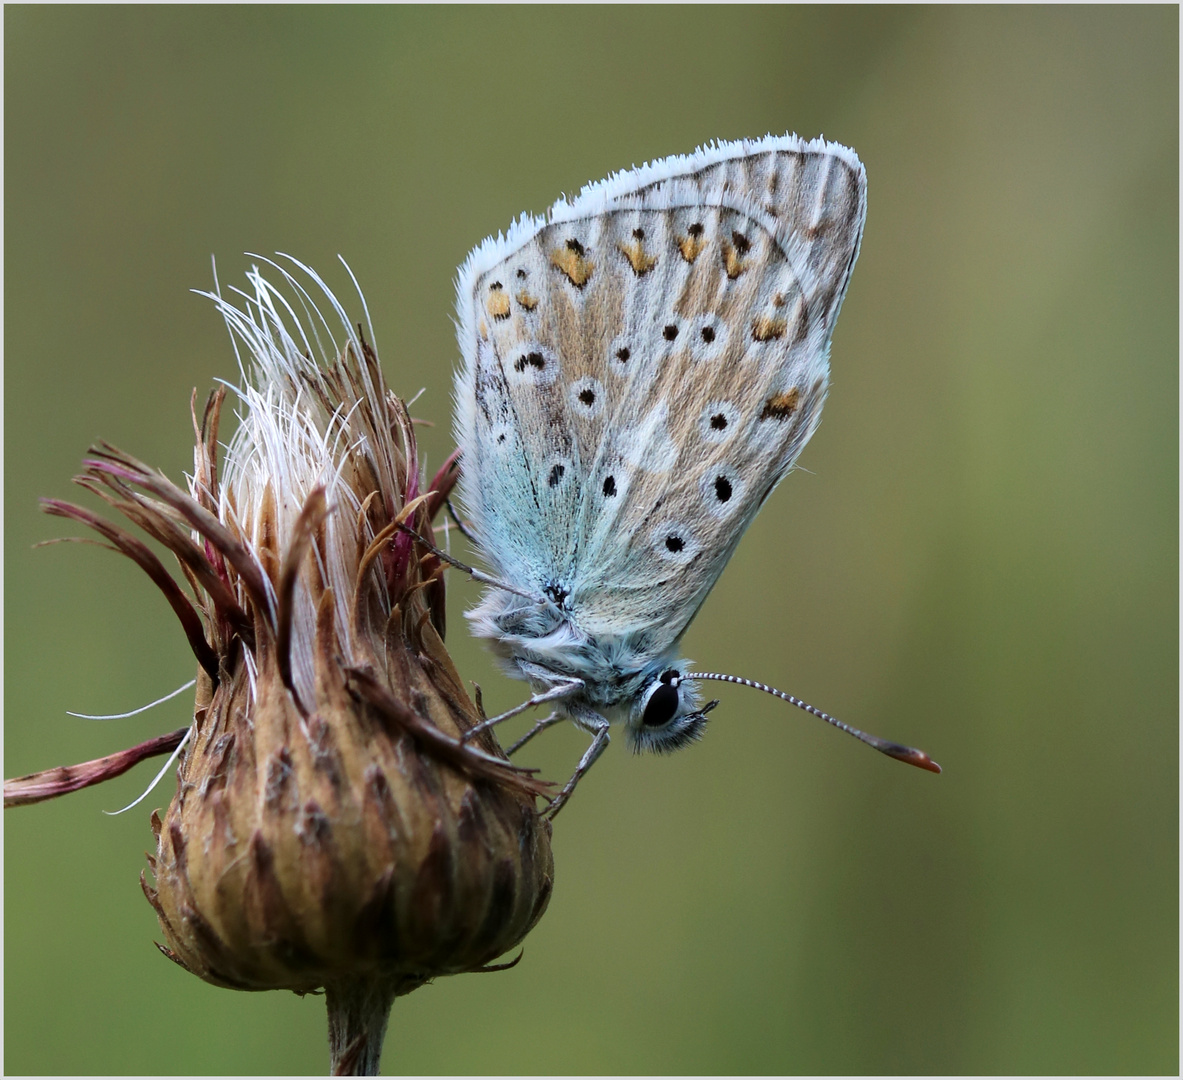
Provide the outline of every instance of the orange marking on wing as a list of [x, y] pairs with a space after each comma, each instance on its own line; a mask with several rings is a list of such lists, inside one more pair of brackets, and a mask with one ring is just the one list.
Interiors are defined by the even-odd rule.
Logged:
[[641, 276], [653, 269], [657, 262], [657, 256], [645, 254], [641, 240], [635, 240], [627, 245], [618, 243], [618, 249], [626, 257], [637, 276]]
[[550, 260], [553, 265], [568, 277], [572, 284], [578, 288], [582, 289], [590, 278], [594, 269], [594, 264], [585, 257], [584, 248], [576, 241], [568, 241], [565, 247], [554, 250], [551, 254]]
[[510, 298], [504, 291], [500, 282], [496, 282], [491, 285], [486, 303], [486, 309], [491, 317], [496, 320], [508, 319], [510, 315]]
[[789, 419], [796, 410], [799, 400], [799, 391], [795, 388], [790, 388], [789, 390], [773, 396], [766, 402], [760, 417], [761, 420], [773, 419], [782, 420]]
[[740, 257], [742, 253], [738, 247], [724, 241], [722, 248], [724, 265], [728, 278], [734, 280], [747, 270], [748, 266], [747, 262]]
[[752, 336], [754, 340], [761, 342], [782, 338], [787, 330], [787, 321], [782, 318], [759, 317], [752, 322]]
[[691, 233], [678, 241], [679, 249], [684, 259], [692, 264], [706, 247], [706, 242], [702, 237], [702, 230], [700, 225], [697, 232], [693, 232], [693, 226]]

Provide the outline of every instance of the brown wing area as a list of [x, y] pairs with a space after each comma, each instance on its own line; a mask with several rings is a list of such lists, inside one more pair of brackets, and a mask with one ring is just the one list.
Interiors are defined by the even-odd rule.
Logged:
[[[653, 232], [658, 260], [664, 257], [676, 282], [655, 292], [617, 338], [642, 360], [604, 438], [587, 485], [592, 494], [585, 507], [580, 587], [574, 597], [579, 622], [592, 634], [645, 633], [655, 651], [672, 645], [696, 612], [764, 499], [790, 468], [818, 422], [827, 387], [829, 330], [824, 319], [830, 296], [810, 297], [782, 246], [764, 224], [736, 208], [695, 208], [630, 212]], [[622, 500], [606, 515], [600, 486], [609, 475]]]

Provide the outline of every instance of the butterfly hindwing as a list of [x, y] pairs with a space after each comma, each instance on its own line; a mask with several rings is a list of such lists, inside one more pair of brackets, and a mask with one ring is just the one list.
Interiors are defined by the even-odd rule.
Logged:
[[466, 361], [457, 389], [465, 500], [487, 558], [514, 582], [558, 591], [574, 625], [599, 640], [644, 641], [643, 650], [660, 654], [684, 631], [764, 499], [789, 469], [817, 424], [827, 387], [829, 338], [858, 249], [866, 198], [862, 168], [849, 150], [787, 138], [720, 146], [616, 176], [553, 208], [548, 222], [525, 221], [504, 241], [477, 250], [461, 274], [461, 335]]

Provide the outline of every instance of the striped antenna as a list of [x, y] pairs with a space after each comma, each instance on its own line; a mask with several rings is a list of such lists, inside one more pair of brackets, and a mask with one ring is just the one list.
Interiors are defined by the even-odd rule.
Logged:
[[683, 680], [714, 680], [747, 686], [762, 691], [789, 703], [849, 734], [888, 756], [934, 773], [941, 773], [941, 767], [922, 751], [873, 736], [844, 723], [791, 695], [756, 681], [721, 673], [690, 673], [680, 676]]

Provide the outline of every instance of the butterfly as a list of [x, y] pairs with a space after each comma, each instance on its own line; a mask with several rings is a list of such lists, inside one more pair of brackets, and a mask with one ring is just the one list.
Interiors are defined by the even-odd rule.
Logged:
[[474, 634], [488, 640], [509, 674], [532, 685], [529, 701], [470, 730], [469, 737], [534, 705], [553, 701], [555, 710], [509, 749], [511, 753], [549, 725], [568, 719], [592, 735], [589, 748], [547, 812], [555, 815], [609, 742], [609, 727], [620, 724], [634, 750], [671, 751], [699, 738], [717, 701], [702, 704], [698, 683], [712, 678], [754, 686], [800, 706], [899, 759], [940, 771], [922, 752], [868, 736], [787, 695], [749, 679], [692, 671], [678, 644], [761, 506], [791, 469], [819, 423], [828, 385], [830, 340], [859, 252], [866, 212], [866, 173], [855, 152], [835, 143], [787, 136], [713, 144], [610, 176], [556, 202], [542, 218], [524, 215], [504, 234], [484, 240], [469, 256], [458, 274], [458, 335], [462, 361], [455, 384], [455, 432], [462, 463], [460, 494], [471, 537], [490, 568], [482, 601], [468, 615]]

